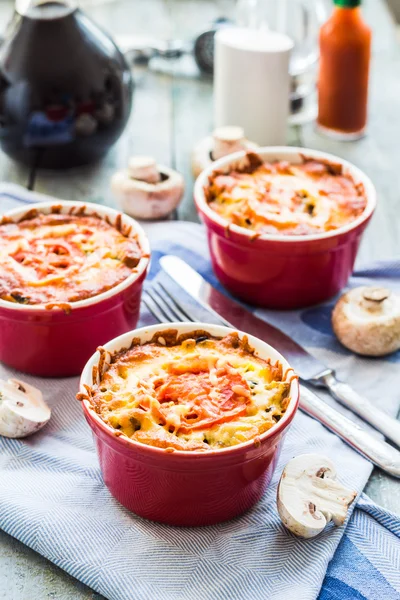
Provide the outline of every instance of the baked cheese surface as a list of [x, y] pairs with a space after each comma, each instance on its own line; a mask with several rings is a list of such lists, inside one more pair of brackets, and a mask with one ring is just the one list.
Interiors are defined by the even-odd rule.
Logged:
[[107, 424], [136, 441], [156, 447], [190, 451], [204, 451], [232, 446], [255, 438], [275, 425], [283, 415], [290, 400], [290, 381], [294, 377], [292, 369], [284, 374], [281, 363], [273, 364], [256, 356], [253, 349], [248, 345], [247, 338], [240, 339], [237, 333], [232, 333], [221, 339], [213, 338], [205, 332], [196, 331], [177, 339], [173, 329], [156, 335], [150, 343], [133, 345], [130, 349], [112, 358], [109, 367], [89, 392], [90, 403]]
[[209, 206], [229, 223], [254, 231], [255, 235], [270, 234], [303, 235], [332, 231], [340, 228], [356, 219], [365, 209], [367, 202], [363, 186], [355, 183], [351, 176], [343, 173], [341, 165], [336, 165], [323, 161], [304, 159], [303, 164], [290, 164], [286, 162], [264, 162], [254, 153], [250, 162], [242, 171], [238, 168], [228, 173], [216, 172], [212, 174], [205, 192]]
[[137, 240], [97, 216], [62, 214], [36, 214], [17, 223], [4, 221], [0, 226], [0, 298], [15, 303], [29, 304], [66, 303], [82, 300], [99, 294], [115, 286], [127, 278], [133, 272], [141, 257], [141, 251]]

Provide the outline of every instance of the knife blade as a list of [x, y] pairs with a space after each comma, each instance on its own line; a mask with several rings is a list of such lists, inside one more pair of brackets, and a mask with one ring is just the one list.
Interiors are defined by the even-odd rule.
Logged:
[[293, 339], [269, 323], [255, 316], [236, 301], [232, 300], [209, 284], [206, 280], [189, 265], [177, 256], [166, 255], [160, 258], [160, 264], [163, 270], [193, 298], [201, 305], [223, 321], [227, 326], [234, 327], [264, 340], [278, 350], [288, 361], [302, 380], [314, 386], [326, 388], [335, 399], [361, 417], [400, 447], [400, 422], [378, 408], [354, 390], [347, 384], [337, 380], [334, 370], [329, 368], [312, 355]]

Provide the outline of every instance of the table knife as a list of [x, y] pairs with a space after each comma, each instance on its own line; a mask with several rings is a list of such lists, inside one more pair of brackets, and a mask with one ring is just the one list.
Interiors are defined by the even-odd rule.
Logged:
[[209, 284], [205, 279], [184, 261], [176, 256], [168, 255], [160, 258], [160, 264], [164, 271], [203, 307], [209, 310], [228, 326], [237, 328], [260, 338], [269, 343], [279, 351], [288, 361], [303, 381], [313, 386], [327, 389], [335, 399], [365, 420], [398, 446], [400, 446], [400, 422], [380, 409], [358, 393], [349, 385], [337, 379], [334, 370], [326, 366], [290, 337], [269, 323], [255, 316], [240, 304], [229, 298]]

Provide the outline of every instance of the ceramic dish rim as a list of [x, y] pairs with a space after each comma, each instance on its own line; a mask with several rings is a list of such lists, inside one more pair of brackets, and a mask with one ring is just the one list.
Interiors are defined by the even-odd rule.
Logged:
[[[142, 327], [123, 334], [107, 342], [103, 347], [113, 351], [128, 347], [134, 337], [150, 337], [154, 332], [177, 328], [179, 333], [200, 329], [208, 331], [212, 335], [225, 335], [233, 331], [237, 331], [240, 337], [247, 335], [250, 345], [259, 350], [258, 346], [265, 350], [265, 355], [279, 360], [285, 369], [292, 368], [286, 359], [272, 346], [258, 338], [234, 328], [202, 322], [173, 322], [171, 323], [158, 323], [154, 325]], [[229, 454], [241, 453], [255, 447], [253, 438], [247, 441], [230, 447], [212, 450], [205, 452], [175, 450], [171, 453], [166, 453], [165, 449], [147, 445], [131, 439], [124, 435], [116, 436], [114, 428], [104, 422], [91, 406], [89, 400], [85, 399], [81, 401], [89, 419], [93, 419], [105, 434], [115, 442], [131, 449], [156, 457], [193, 457], [201, 459]], [[287, 427], [294, 416], [298, 407], [300, 391], [298, 379], [293, 379], [290, 387], [291, 399], [283, 417], [271, 428], [259, 436], [261, 444]], [[86, 393], [85, 385], [92, 386], [92, 367], [99, 361], [100, 355], [97, 350], [88, 360], [81, 374], [79, 386], [81, 393]]]
[[204, 189], [207, 185], [209, 176], [215, 171], [243, 158], [247, 154], [245, 150], [234, 153], [216, 160], [197, 177], [194, 187], [194, 197], [198, 210], [219, 226], [225, 229], [229, 226], [229, 231], [245, 238], [253, 243], [260, 242], [273, 242], [296, 243], [318, 241], [340, 236], [356, 229], [370, 218], [374, 211], [377, 203], [376, 190], [370, 178], [360, 169], [348, 161], [326, 152], [305, 148], [288, 146], [258, 147], [253, 153], [261, 156], [264, 160], [271, 159], [283, 154], [289, 157], [299, 158], [303, 156], [341, 164], [357, 183], [361, 182], [364, 186], [367, 205], [361, 214], [356, 219], [341, 227], [330, 231], [313, 234], [298, 235], [270, 234], [261, 234], [254, 239], [254, 231], [230, 223], [211, 208], [205, 198]]
[[[55, 199], [50, 201], [37, 202], [10, 210], [1, 215], [1, 217], [17, 218], [29, 213], [31, 210], [36, 209], [41, 213], [45, 209], [61, 206], [66, 209], [74, 206], [79, 208], [84, 207], [91, 212], [83, 214], [89, 216], [94, 214], [99, 215], [102, 219], [106, 216], [112, 217], [114, 221], [118, 215], [121, 215], [123, 223], [132, 226], [132, 231], [136, 233], [138, 237], [138, 242], [142, 255], [137, 266], [137, 270], [115, 286], [106, 291], [83, 300], [65, 303], [70, 305], [72, 312], [80, 308], [84, 308], [101, 302], [119, 294], [131, 285], [145, 273], [150, 261], [150, 246], [147, 236], [139, 223], [134, 219], [126, 214], [112, 208], [89, 202], [59, 200]], [[49, 314], [58, 312], [63, 309], [57, 307], [54, 309], [46, 309], [46, 305], [51, 304], [52, 302], [33, 304], [24, 304], [14, 303], [0, 298], [0, 307], [8, 310], [25, 312], [44, 311]]]

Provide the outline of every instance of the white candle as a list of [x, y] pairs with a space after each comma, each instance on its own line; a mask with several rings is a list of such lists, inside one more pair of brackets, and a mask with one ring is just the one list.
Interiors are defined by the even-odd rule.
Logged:
[[290, 78], [289, 73], [289, 63], [293, 42], [288, 36], [275, 32], [233, 27], [226, 27], [217, 32], [215, 40], [214, 87], [215, 126], [219, 127], [228, 125], [241, 126], [244, 130], [245, 136], [263, 146], [285, 144], [289, 109]]

